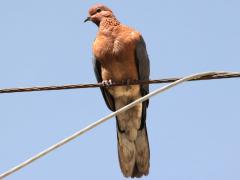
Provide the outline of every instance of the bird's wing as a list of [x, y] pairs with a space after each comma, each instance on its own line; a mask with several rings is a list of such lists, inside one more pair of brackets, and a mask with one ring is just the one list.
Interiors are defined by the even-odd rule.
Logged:
[[[106, 104], [110, 110], [115, 111], [114, 99], [113, 98], [110, 94], [104, 87], [100, 87], [100, 89], [104, 98]], [[93, 61], [93, 63], [95, 75], [98, 82], [102, 82], [101, 69], [101, 64], [94, 56]]]
[[[137, 66], [138, 72], [138, 76], [139, 80], [149, 80], [150, 70], [150, 64], [147, 52], [146, 47], [144, 40], [142, 36], [140, 36], [140, 37], [136, 44], [135, 54], [135, 58]], [[143, 96], [149, 93], [149, 85], [147, 84], [143, 84], [145, 85], [141, 85], [141, 92], [142, 96]], [[147, 107], [149, 102], [149, 101], [147, 99], [146, 104]]]

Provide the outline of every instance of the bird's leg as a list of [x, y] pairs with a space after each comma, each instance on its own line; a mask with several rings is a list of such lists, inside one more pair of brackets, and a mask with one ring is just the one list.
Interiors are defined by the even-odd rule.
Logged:
[[129, 86], [131, 81], [132, 80], [128, 79], [126, 81], [127, 86]]
[[109, 87], [113, 84], [111, 79], [109, 80], [104, 80], [102, 81], [102, 85], [105, 87]]
[[126, 85], [127, 90], [131, 89], [130, 83], [131, 81], [131, 79], [126, 79], [128, 80], [122, 80], [122, 84]]

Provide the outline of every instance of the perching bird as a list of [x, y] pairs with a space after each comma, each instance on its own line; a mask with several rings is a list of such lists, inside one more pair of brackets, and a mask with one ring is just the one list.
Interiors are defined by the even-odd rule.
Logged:
[[[97, 25], [99, 30], [96, 38], [93, 44], [93, 48], [94, 60], [93, 59], [95, 74], [98, 82], [104, 82], [106, 85], [114, 81], [145, 80], [149, 80], [149, 72], [150, 74], [149, 61], [145, 43], [140, 33], [131, 28], [120, 23], [109, 8], [101, 4], [97, 4], [90, 8], [89, 15], [85, 21], [91, 21]], [[123, 174], [126, 177], [140, 177], [149, 173], [150, 159], [150, 153], [146, 125], [146, 110], [148, 106], [148, 101], [146, 101], [116, 116], [117, 128], [118, 152], [120, 166]], [[100, 89], [107, 105], [110, 110], [114, 111], [149, 93], [149, 85], [130, 85], [126, 86], [104, 87]]]

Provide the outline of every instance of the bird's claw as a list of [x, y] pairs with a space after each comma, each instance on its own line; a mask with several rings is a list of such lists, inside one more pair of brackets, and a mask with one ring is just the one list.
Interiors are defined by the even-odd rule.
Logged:
[[125, 86], [129, 86], [131, 81], [132, 80], [128, 79], [126, 80], [122, 80], [122, 84], [127, 85]]
[[131, 84], [131, 79], [126, 79], [128, 80], [122, 80], [122, 84], [126, 85], [127, 89], [131, 89], [130, 82]]
[[112, 81], [113, 80], [104, 80], [103, 79], [102, 84], [104, 87], [109, 87], [113, 84]]

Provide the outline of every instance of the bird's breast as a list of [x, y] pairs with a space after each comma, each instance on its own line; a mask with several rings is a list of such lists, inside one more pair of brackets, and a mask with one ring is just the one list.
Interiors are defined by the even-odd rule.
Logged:
[[124, 55], [124, 51], [128, 49], [130, 45], [125, 42], [121, 41], [122, 40], [118, 38], [104, 37], [100, 37], [96, 39], [93, 45], [93, 51], [96, 58], [102, 61], [104, 61], [108, 58], [114, 57], [117, 58], [121, 58], [118, 56], [122, 56]]
[[115, 36], [111, 36], [101, 35], [96, 37], [96, 39], [93, 45], [93, 50], [95, 58], [101, 63], [101, 71], [102, 79], [104, 80], [108, 80], [110, 79], [114, 81], [118, 81], [132, 79], [137, 79], [138, 77], [138, 73], [136, 65], [134, 44], [126, 38], [126, 36], [121, 35]]

